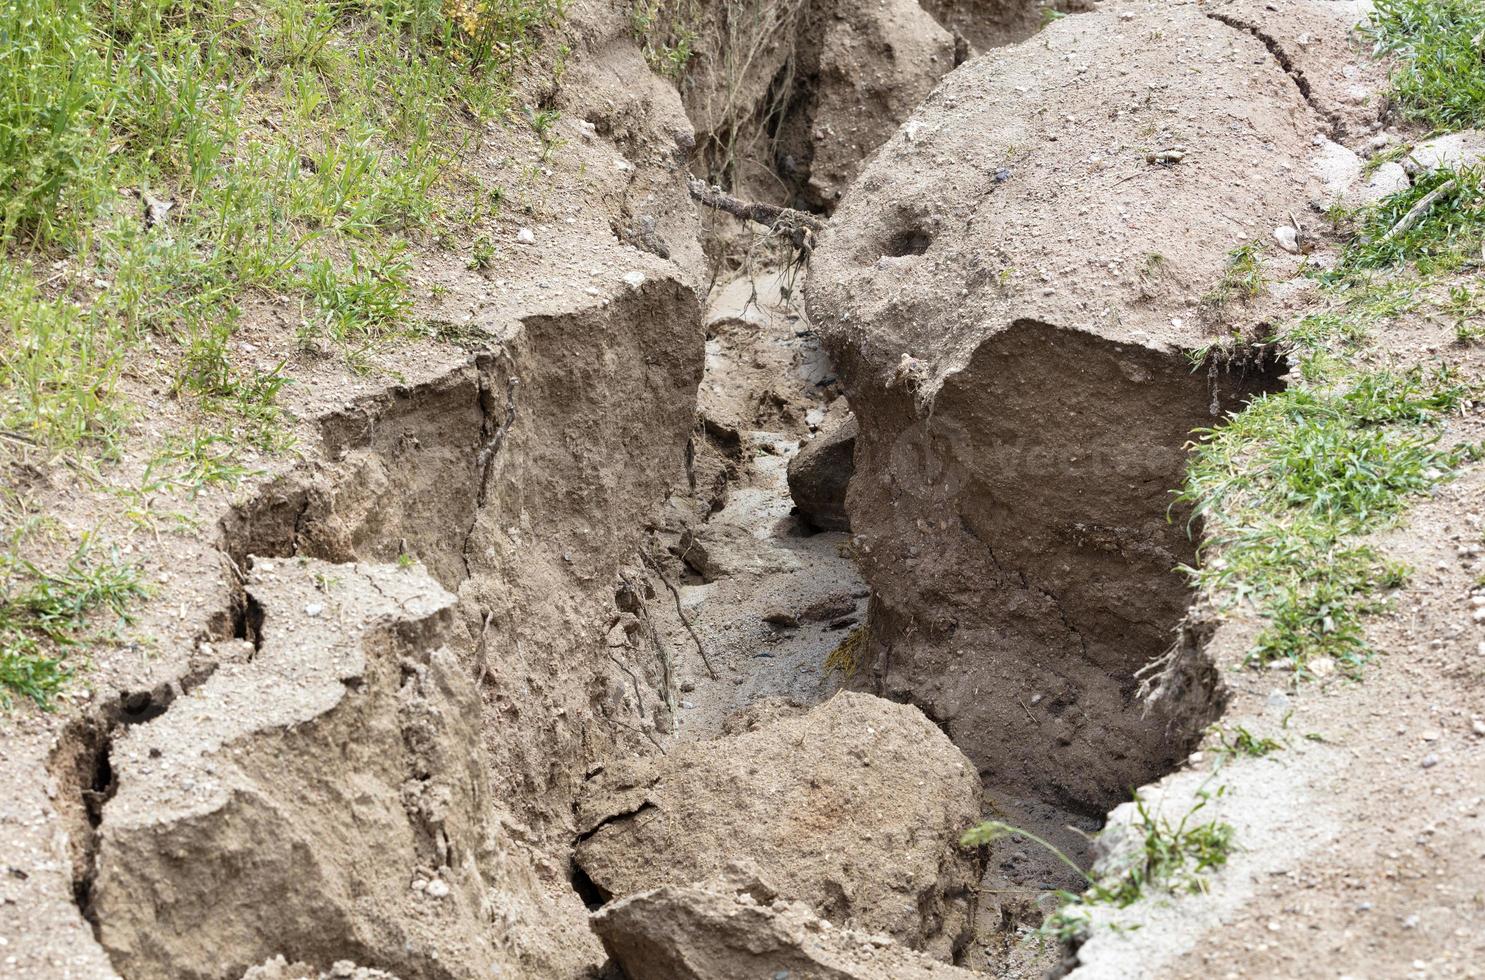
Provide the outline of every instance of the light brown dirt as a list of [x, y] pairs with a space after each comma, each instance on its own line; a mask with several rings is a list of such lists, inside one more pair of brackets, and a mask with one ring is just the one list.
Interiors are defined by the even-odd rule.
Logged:
[[[625, 970], [631, 976], [951, 977], [969, 974], [830, 921], [885, 931], [986, 976], [1035, 977], [1057, 954], [1020, 938], [1075, 876], [1032, 848], [1004, 842], [980, 858], [952, 842], [982, 814], [1041, 830], [1082, 863], [1107, 806], [1181, 762], [1225, 704], [1229, 721], [1286, 740], [1282, 757], [1235, 761], [1200, 752], [1146, 795], [1174, 810], [1217, 780], [1243, 848], [1204, 894], [1141, 904], [1097, 924], [1071, 964], [1082, 977], [1475, 976], [1479, 969], [1484, 704], [1471, 602], [1482, 530], [1479, 470], [1443, 490], [1386, 543], [1423, 570], [1371, 633], [1387, 656], [1359, 686], [1237, 670], [1253, 623], [1188, 628], [1184, 696], [1145, 712], [1132, 674], [1170, 639], [1190, 597], [1172, 565], [1193, 559], [1192, 543], [1164, 515], [1187, 433], [1273, 381], [1267, 365], [1189, 374], [1184, 353], [1220, 333], [1252, 335], [1310, 301], [1293, 285], [1215, 309], [1201, 304], [1234, 246], [1261, 239], [1316, 201], [1360, 201], [1408, 178], [1394, 165], [1363, 186], [1361, 157], [1385, 144], [1381, 67], [1351, 32], [1359, 3], [1102, 3], [1037, 35], [1042, 4], [994, 1], [873, 6], [841, 2], [709, 7], [697, 69], [677, 91], [647, 71], [619, 6], [578, 4], [569, 71], [554, 99], [564, 149], [546, 162], [529, 135], [501, 133], [466, 162], [473, 177], [509, 184], [546, 166], [545, 183], [492, 227], [497, 261], [483, 274], [429, 245], [415, 253], [419, 311], [442, 338], [368, 353], [369, 376], [294, 341], [295, 312], [264, 297], [233, 339], [243, 365], [287, 364], [300, 458], [243, 458], [264, 471], [237, 492], [148, 501], [144, 527], [77, 473], [33, 462], [20, 488], [72, 531], [102, 526], [156, 589], [120, 642], [94, 648], [89, 679], [54, 715], [6, 715], [0, 747], [0, 977], [588, 977]], [[688, 158], [759, 197], [829, 209], [860, 167], [812, 266], [811, 308], [860, 421], [849, 507], [858, 534], [814, 533], [788, 497], [785, 470], [845, 401], [787, 277], [751, 273], [714, 293], [704, 321], [696, 291], [712, 276], [682, 179]], [[144, 362], [125, 385], [153, 409], [109, 478], [137, 478], [159, 438], [194, 421]], [[869, 595], [853, 557], [862, 555], [873, 588], [863, 683], [925, 710], [834, 691], [824, 658], [863, 623]], [[1408, 321], [1392, 340], [1405, 362], [1447, 351], [1448, 325]], [[697, 882], [745, 851], [776, 880]], [[639, 893], [586, 917], [597, 891]], [[1472, 414], [1449, 437], [1479, 439]]]
[[974, 975], [905, 950], [883, 936], [833, 928], [802, 904], [788, 901], [753, 873], [735, 867], [712, 879], [688, 886], [667, 886], [634, 895], [606, 907], [594, 917], [594, 926], [616, 962], [631, 975], [652, 980], [728, 980], [739, 977], [787, 977], [791, 980], [967, 980]]
[[[260, 618], [260, 641], [245, 661], [223, 666], [158, 718], [115, 739], [108, 757], [116, 791], [103, 809], [89, 911], [115, 968], [128, 977], [235, 977], [286, 948], [310, 962], [370, 961], [403, 977], [471, 977], [522, 969], [546, 975], [575, 975], [588, 960], [582, 907], [553, 905], [532, 872], [534, 852], [489, 820], [491, 797], [486, 759], [476, 751], [481, 712], [464, 666], [448, 647], [455, 630], [455, 599], [416, 568], [257, 559], [246, 588]], [[504, 944], [483, 929], [494, 895], [510, 931]]]
[[605, 897], [620, 898], [657, 885], [682, 885], [718, 874], [733, 859], [748, 861], [788, 899], [805, 903], [834, 924], [887, 934], [897, 941], [946, 960], [966, 941], [973, 912], [972, 888], [981, 871], [972, 852], [957, 847], [958, 834], [979, 816], [979, 785], [965, 757], [914, 708], [859, 694], [841, 693], [805, 713], [782, 713], [742, 732], [716, 740], [675, 744], [666, 757], [611, 764], [589, 781], [578, 803], [577, 863]]

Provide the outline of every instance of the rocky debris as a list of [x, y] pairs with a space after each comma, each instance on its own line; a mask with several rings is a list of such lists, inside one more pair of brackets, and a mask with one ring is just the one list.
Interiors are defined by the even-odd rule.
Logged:
[[789, 553], [772, 547], [766, 542], [757, 538], [749, 528], [717, 519], [683, 533], [678, 544], [678, 557], [707, 583], [745, 575], [763, 575], [790, 571], [800, 567], [800, 559]]
[[1416, 172], [1429, 172], [1440, 169], [1457, 170], [1478, 167], [1485, 163], [1485, 130], [1466, 130], [1437, 136], [1415, 145], [1406, 160], [1406, 166]]
[[691, 441], [691, 464], [688, 477], [691, 490], [705, 506], [707, 513], [717, 513], [726, 506], [730, 486], [737, 478], [741, 455], [740, 435], [736, 429], [701, 416]]
[[801, 447], [788, 465], [788, 483], [791, 496], [796, 506], [811, 525], [821, 530], [850, 531], [850, 521], [846, 509], [846, 492], [852, 473], [853, 457], [858, 430], [857, 420], [845, 405], [845, 399], [836, 399], [819, 432]]
[[308, 964], [299, 962], [290, 963], [284, 956], [280, 955], [248, 970], [242, 976], [241, 980], [400, 980], [395, 975], [378, 969], [357, 966], [352, 960], [341, 960], [334, 962], [328, 969], [320, 970]]
[[956, 63], [954, 38], [914, 0], [815, 0], [807, 8], [796, 53], [795, 97], [779, 135], [782, 174], [805, 204], [820, 210], [832, 207], [866, 161]]
[[1359, 155], [1346, 147], [1328, 140], [1321, 140], [1311, 162], [1313, 172], [1321, 187], [1310, 203], [1319, 211], [1335, 207], [1358, 208], [1408, 188], [1410, 183], [1406, 170], [1397, 162], [1383, 162], [1369, 168]]
[[666, 757], [617, 762], [592, 778], [580, 800], [577, 863], [602, 893], [615, 899], [657, 886], [689, 884], [720, 872], [731, 858], [752, 862], [789, 899], [804, 902], [832, 923], [885, 933], [902, 943], [945, 960], [961, 941], [970, 920], [979, 858], [957, 846], [958, 836], [979, 817], [979, 786], [973, 770], [957, 748], [915, 708], [860, 694], [844, 693], [803, 714], [781, 707], [732, 737], [679, 745]]
[[697, 884], [664, 886], [629, 896], [598, 911], [590, 922], [612, 958], [629, 976], [646, 980], [732, 980], [746, 976], [781, 980], [968, 980], [975, 975], [905, 949], [884, 936], [838, 928], [813, 914], [804, 904], [783, 899], [780, 892], [746, 869], [732, 867], [722, 874]]
[[[1275, 367], [1243, 354], [1193, 373], [1187, 352], [1211, 342], [1202, 319], [1220, 315], [1228, 333], [1256, 329], [1257, 307], [1206, 300], [1226, 271], [1231, 251], [1304, 212], [1315, 189], [1302, 165], [1329, 126], [1258, 36], [1207, 17], [1193, 5], [1104, 9], [1056, 21], [1031, 43], [996, 51], [960, 66], [879, 152], [841, 203], [816, 253], [806, 296], [811, 320], [837, 364], [860, 429], [848, 502], [859, 555], [874, 594], [861, 685], [923, 706], [990, 779], [1011, 794], [1097, 814], [1178, 761], [1216, 710], [1215, 678], [1143, 710], [1135, 673], [1168, 649], [1191, 596], [1178, 566], [1195, 561], [1194, 542], [1168, 492], [1182, 482], [1188, 436], [1274, 383]], [[1174, 167], [1148, 164], [1145, 149], [1181, 143], [1188, 152]]]
[[[115, 968], [131, 978], [235, 978], [286, 948], [312, 962], [372, 961], [406, 979], [483, 977], [523, 962], [546, 973], [579, 968], [594, 955], [575, 895], [554, 904], [540, 886], [537, 858], [513, 840], [497, 837], [474, 687], [450, 645], [459, 639], [450, 596], [420, 569], [293, 560], [256, 562], [246, 590], [262, 617], [257, 653], [247, 662], [227, 664], [149, 724], [132, 727], [115, 740], [109, 757], [117, 792], [103, 808], [90, 910]], [[500, 938], [486, 927], [493, 914], [507, 924]], [[311, 604], [325, 607], [318, 617], [302, 612]]]

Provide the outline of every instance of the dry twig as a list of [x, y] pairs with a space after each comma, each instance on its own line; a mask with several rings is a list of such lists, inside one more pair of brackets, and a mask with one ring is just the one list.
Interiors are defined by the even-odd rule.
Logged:
[[1450, 179], [1417, 201], [1382, 238], [1381, 242], [1389, 242], [1412, 229], [1418, 222], [1442, 197], [1456, 188], [1458, 183], [1456, 179]]

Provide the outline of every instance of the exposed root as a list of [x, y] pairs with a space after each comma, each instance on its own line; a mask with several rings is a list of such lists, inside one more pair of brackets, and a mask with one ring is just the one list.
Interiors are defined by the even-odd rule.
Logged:
[[757, 222], [786, 237], [799, 249], [808, 252], [813, 248], [814, 236], [825, 229], [825, 220], [808, 213], [789, 208], [754, 202], [745, 202], [698, 178], [688, 178], [688, 189], [692, 198], [703, 205], [733, 215], [741, 220]]
[[681, 598], [677, 588], [664, 573], [660, 566], [648, 552], [641, 550], [640, 554], [642, 559], [660, 579], [672, 595], [678, 617], [694, 641], [698, 653], [711, 678], [718, 680], [719, 676], [709, 659], [704, 646], [696, 630], [683, 610]]

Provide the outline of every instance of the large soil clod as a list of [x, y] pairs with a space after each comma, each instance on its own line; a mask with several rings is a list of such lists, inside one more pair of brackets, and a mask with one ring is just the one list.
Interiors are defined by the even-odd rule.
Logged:
[[668, 885], [631, 896], [599, 910], [591, 922], [613, 960], [631, 976], [648, 980], [732, 980], [743, 977], [787, 977], [791, 980], [970, 980], [973, 974], [914, 953], [881, 936], [833, 928], [802, 904], [784, 899], [779, 891], [743, 867], [729, 867], [723, 874], [692, 885]]
[[418, 569], [296, 561], [258, 562], [247, 590], [263, 611], [263, 640], [249, 661], [226, 665], [151, 724], [132, 728], [114, 744], [111, 760], [118, 784], [99, 832], [93, 912], [115, 968], [131, 978], [232, 978], [283, 951], [322, 965], [345, 959], [378, 964], [405, 978], [476, 977], [540, 951], [506, 948], [487, 926], [494, 889], [512, 922], [541, 921], [542, 933], [525, 933], [537, 946], [562, 933], [582, 935], [581, 909], [548, 907], [530, 871], [530, 855], [495, 834], [485, 759], [477, 750], [480, 717], [473, 685], [449, 648], [455, 599]]
[[808, 712], [782, 715], [729, 738], [678, 745], [667, 757], [614, 764], [592, 780], [579, 803], [581, 838], [575, 858], [603, 894], [617, 898], [660, 885], [684, 885], [720, 872], [733, 858], [751, 861], [788, 899], [803, 901], [833, 922], [885, 934], [946, 960], [965, 936], [973, 914], [972, 893], [979, 871], [978, 858], [957, 846], [958, 835], [979, 816], [979, 786], [969, 762], [917, 709], [858, 694], [843, 693]]
[[847, 491], [852, 472], [858, 424], [842, 398], [831, 405], [830, 412], [818, 433], [801, 447], [798, 453], [790, 460], [787, 473], [791, 498], [810, 525], [821, 530], [851, 530], [846, 508]]
[[808, 293], [811, 317], [838, 361], [860, 428], [848, 508], [874, 598], [866, 682], [889, 697], [911, 700], [940, 722], [992, 782], [1010, 792], [1097, 814], [1178, 761], [1212, 713], [1215, 693], [1206, 689], [1141, 710], [1136, 673], [1170, 646], [1190, 598], [1179, 566], [1194, 561], [1194, 535], [1169, 492], [1181, 483], [1188, 435], [1276, 382], [1261, 358], [1239, 354], [1193, 370], [1189, 352], [1252, 325], [1245, 292], [1227, 263], [1229, 253], [1305, 207], [1311, 187], [1289, 160], [1304, 159], [1317, 131], [1329, 126], [1258, 38], [1187, 8], [1128, 8], [1072, 16], [1050, 26], [1037, 43], [969, 62], [948, 79], [876, 157], [842, 204], [819, 250]]

